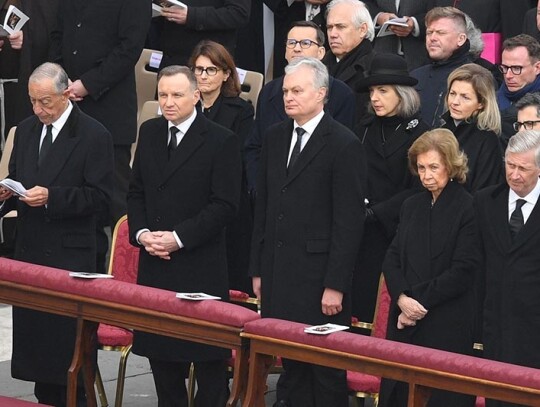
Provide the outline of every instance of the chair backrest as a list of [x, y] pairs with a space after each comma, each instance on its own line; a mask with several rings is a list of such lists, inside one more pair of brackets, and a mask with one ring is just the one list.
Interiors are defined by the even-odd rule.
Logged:
[[264, 77], [261, 73], [253, 71], [246, 71], [245, 79], [241, 86], [242, 91], [239, 96], [246, 101], [250, 102], [256, 111], [257, 102], [259, 94], [264, 84]]
[[131, 159], [130, 166], [132, 166], [134, 158], [139, 136], [139, 131], [141, 124], [148, 120], [159, 116], [159, 103], [154, 100], [146, 101], [143, 105], [139, 115], [137, 129], [137, 134], [135, 142], [131, 145]]
[[115, 279], [126, 282], [132, 283], [136, 283], [137, 279], [139, 255], [139, 248], [131, 245], [129, 241], [129, 232], [128, 228], [127, 215], [123, 215], [118, 221], [113, 232], [111, 249], [108, 273], [114, 275]]
[[149, 100], [155, 100], [155, 96], [157, 83], [157, 72], [150, 71], [146, 68], [149, 65], [152, 54], [161, 54], [161, 51], [149, 49], [143, 49], [135, 68], [137, 99], [137, 103], [139, 115], [145, 102]]
[[371, 336], [379, 338], [386, 338], [386, 335], [388, 323], [388, 319], [391, 301], [391, 298], [386, 285], [385, 280], [383, 275], [381, 274], [379, 285], [378, 295], [377, 300], [375, 311], [372, 331]]
[[13, 148], [15, 133], [16, 128], [15, 126], [10, 129], [4, 146], [4, 150], [2, 152], [2, 156], [0, 160], [0, 179], [3, 179], [7, 177], [9, 173], [9, 162]]

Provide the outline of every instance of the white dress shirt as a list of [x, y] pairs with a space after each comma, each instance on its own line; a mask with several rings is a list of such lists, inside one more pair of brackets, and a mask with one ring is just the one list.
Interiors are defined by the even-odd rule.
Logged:
[[515, 209], [516, 205], [516, 201], [519, 199], [523, 199], [527, 202], [521, 208], [524, 220], [524, 223], [526, 223], [534, 208], [537, 202], [540, 195], [540, 182], [538, 179], [536, 185], [534, 188], [529, 194], [524, 197], [518, 196], [511, 188], [509, 192], [508, 205], [508, 219], [510, 219], [512, 213]]
[[307, 122], [301, 126], [295, 121], [294, 121], [292, 137], [288, 157], [287, 164], [289, 163], [291, 155], [297, 140], [296, 128], [300, 127], [306, 131], [303, 135], [300, 150], [301, 152], [309, 140], [313, 132], [320, 122], [324, 114], [324, 110], [323, 110]]

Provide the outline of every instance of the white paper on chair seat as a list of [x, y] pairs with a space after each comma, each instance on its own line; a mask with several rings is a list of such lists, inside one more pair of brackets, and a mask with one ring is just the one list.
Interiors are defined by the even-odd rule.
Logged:
[[320, 335], [328, 335], [328, 334], [349, 329], [349, 326], [344, 326], [335, 324], [327, 323], [327, 324], [308, 327], [304, 329], [305, 334], [306, 333]]
[[220, 300], [221, 298], [222, 297], [215, 296], [200, 292], [197, 293], [178, 293], [177, 292], [176, 297], [181, 299], [193, 301], [214, 300]]
[[110, 279], [115, 277], [113, 275], [97, 273], [83, 272], [70, 272], [69, 275], [70, 277], [88, 279]]

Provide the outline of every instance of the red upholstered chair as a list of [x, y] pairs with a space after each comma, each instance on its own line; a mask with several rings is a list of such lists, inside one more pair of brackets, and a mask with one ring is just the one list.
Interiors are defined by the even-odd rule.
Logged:
[[32, 402], [13, 398], [2, 396], [0, 396], [0, 406], [13, 407], [51, 407], [48, 405], [46, 405]]
[[[124, 216], [118, 220], [113, 232], [108, 274], [112, 274], [116, 280], [127, 282], [135, 284], [137, 280], [139, 249], [133, 246], [129, 243], [129, 233], [128, 229], [127, 216]], [[115, 400], [115, 406], [120, 407], [122, 403], [127, 359], [130, 354], [133, 340], [133, 334], [130, 330], [105, 324], [100, 324], [98, 328], [98, 346], [100, 350], [121, 352], [119, 365], [117, 386]], [[98, 394], [103, 407], [108, 406], [108, 402], [104, 391], [102, 379], [99, 370], [99, 365], [96, 372], [96, 385], [98, 389]]]
[[[384, 278], [381, 274], [378, 294], [373, 323], [353, 322], [353, 326], [364, 328], [371, 329], [371, 336], [378, 338], [385, 338], [388, 324], [388, 318], [391, 300]], [[356, 405], [360, 405], [358, 398], [365, 398], [370, 397], [374, 399], [373, 407], [377, 407], [378, 401], [381, 378], [379, 377], [366, 374], [359, 372], [347, 371], [347, 381], [348, 389], [353, 398]]]

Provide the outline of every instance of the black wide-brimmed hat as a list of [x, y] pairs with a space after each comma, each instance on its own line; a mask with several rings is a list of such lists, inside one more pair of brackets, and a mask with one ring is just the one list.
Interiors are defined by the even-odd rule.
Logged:
[[362, 92], [367, 91], [370, 86], [381, 85], [396, 85], [413, 86], [418, 83], [417, 79], [410, 76], [404, 58], [400, 57], [399, 55], [387, 53], [378, 53], [373, 57], [370, 69], [364, 78], [359, 80], [357, 83], [357, 90]]

